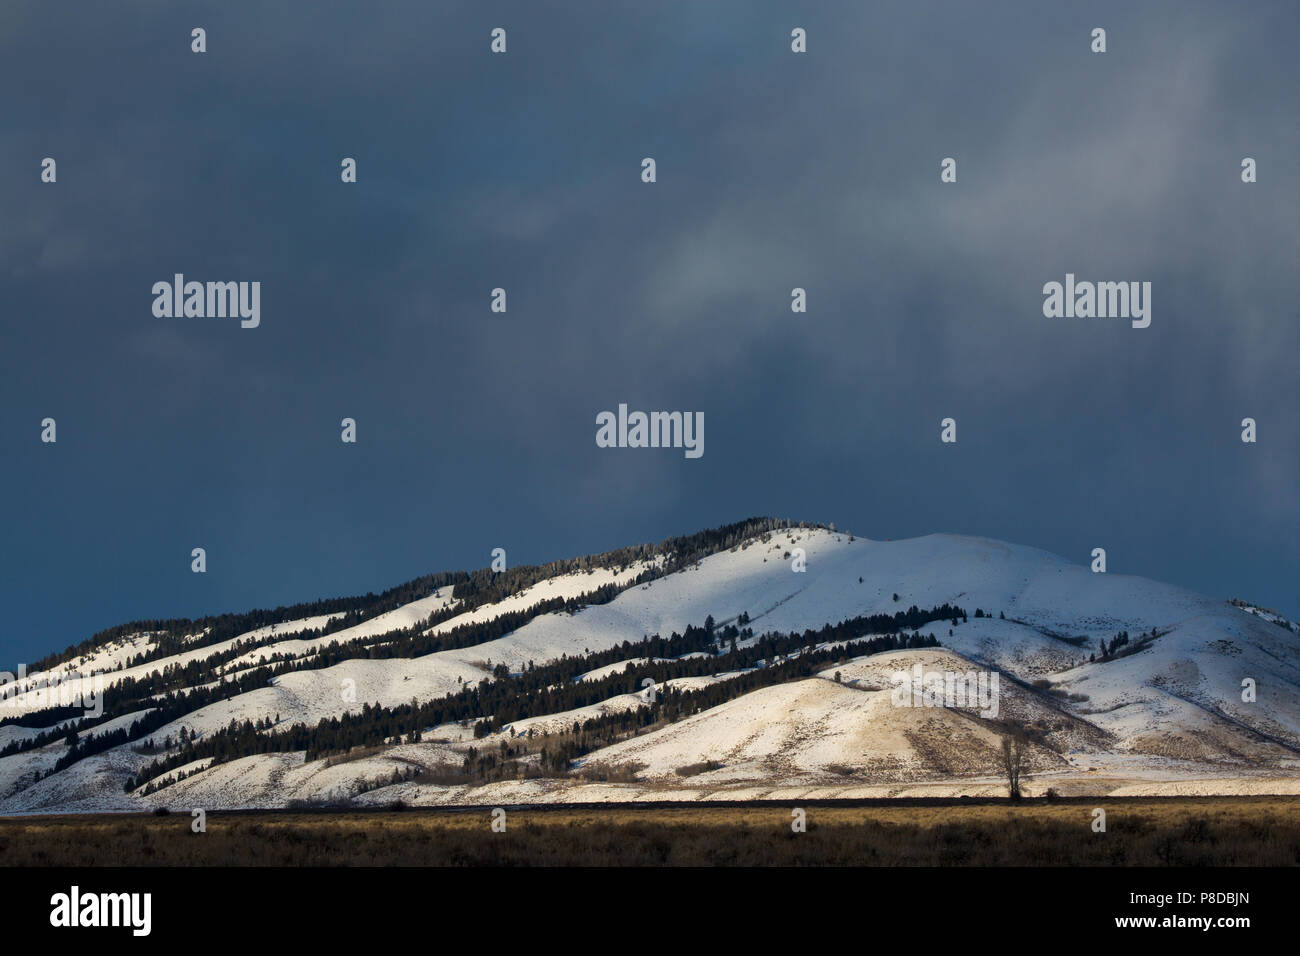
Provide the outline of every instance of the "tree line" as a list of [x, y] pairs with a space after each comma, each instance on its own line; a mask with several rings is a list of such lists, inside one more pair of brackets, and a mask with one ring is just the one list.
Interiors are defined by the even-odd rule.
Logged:
[[[519, 720], [577, 709], [619, 695], [637, 691], [646, 676], [661, 684], [676, 677], [711, 676], [730, 671], [745, 671], [736, 678], [686, 694], [664, 693], [653, 706], [676, 719], [717, 703], [764, 685], [807, 676], [845, 653], [873, 653], [905, 647], [938, 646], [935, 637], [901, 633], [935, 621], [964, 617], [962, 609], [946, 604], [924, 612], [914, 605], [906, 611], [858, 617], [798, 634], [767, 633], [748, 646], [737, 647], [735, 625], [720, 632], [712, 627], [688, 627], [683, 635], [655, 636], [607, 650], [536, 666], [530, 663], [522, 673], [467, 684], [456, 693], [427, 702], [385, 707], [364, 703], [359, 711], [321, 720], [314, 728], [301, 723], [267, 733], [250, 720], [236, 721], [202, 739], [183, 741], [179, 750], [149, 764], [130, 782], [137, 786], [186, 763], [207, 757], [218, 763], [258, 754], [304, 751], [308, 760], [360, 746], [379, 746], [393, 739], [414, 738], [429, 726], [476, 721], [492, 731]], [[583, 674], [629, 657], [678, 658], [654, 661], [589, 681], [576, 680]], [[682, 657], [705, 650], [708, 656]]]

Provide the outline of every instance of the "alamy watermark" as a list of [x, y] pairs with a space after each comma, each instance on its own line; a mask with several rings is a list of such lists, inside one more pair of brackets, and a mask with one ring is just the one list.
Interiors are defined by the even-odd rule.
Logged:
[[910, 671], [896, 671], [891, 676], [891, 703], [898, 707], [917, 707], [978, 708], [980, 716], [987, 719], [997, 717], [999, 712], [1000, 685], [998, 672], [982, 671], [955, 672], [951, 671], [925, 671], [918, 662]]
[[183, 274], [177, 273], [172, 282], [160, 281], [153, 284], [152, 291], [154, 296], [153, 315], [160, 318], [184, 317], [207, 318], [239, 317], [241, 328], [256, 328], [260, 323], [260, 281], [186, 282]]
[[[28, 683], [26, 665], [19, 663], [17, 675], [6, 671], [0, 671], [0, 707], [16, 708], [20, 699], [27, 711], [59, 707], [82, 707], [86, 717], [97, 718], [103, 715], [104, 678], [102, 673], [83, 674], [73, 671], [46, 673]], [[16, 687], [17, 693], [12, 692], [11, 687]]]
[[603, 448], [683, 448], [687, 459], [700, 458], [704, 452], [704, 412], [657, 411], [648, 413], [640, 411], [629, 412], [626, 403], [620, 403], [617, 412], [601, 411], [596, 415], [596, 445]]
[[1064, 284], [1054, 281], [1044, 284], [1042, 292], [1044, 296], [1043, 315], [1049, 318], [1130, 318], [1132, 328], [1147, 328], [1151, 322], [1151, 282], [1076, 281], [1074, 273], [1067, 273]]
[[50, 897], [51, 912], [49, 919], [51, 927], [62, 928], [90, 927], [94, 928], [115, 927], [129, 928], [136, 937], [148, 936], [151, 931], [151, 911], [152, 897], [150, 892], [110, 893], [83, 892], [78, 885], [72, 885], [67, 893], [56, 893]]

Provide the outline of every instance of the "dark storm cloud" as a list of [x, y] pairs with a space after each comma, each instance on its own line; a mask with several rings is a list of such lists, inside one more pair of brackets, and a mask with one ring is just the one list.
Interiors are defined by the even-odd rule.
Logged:
[[[1251, 598], [1297, 615], [1297, 439], [1295, 13], [1290, 5], [1109, 5], [1055, 12], [1039, 5], [529, 4], [122, 4], [74, 11], [32, 2], [0, 11], [0, 82], [11, 94], [0, 136], [4, 322], [0, 420], [6, 440], [4, 585], [6, 656], [27, 659], [124, 619], [229, 610], [381, 588], [431, 569], [484, 565], [496, 545], [520, 563], [594, 551], [762, 513], [832, 521], [874, 538], [959, 530], [1033, 544], [1078, 559], [1105, 545], [1112, 569]], [[595, 414], [618, 405], [705, 412], [705, 457], [596, 449]], [[262, 281], [262, 327], [152, 317], [150, 286], [172, 276]], [[1153, 282], [1153, 325], [1043, 319], [1041, 286], [1065, 276]], [[1246, 154], [1260, 161], [1260, 183], [1241, 185], [1237, 165]], [[1248, 414], [1260, 422], [1260, 444], [1242, 445], [1237, 424]], [[59, 419], [57, 447], [34, 441], [44, 415]], [[937, 422], [957, 418], [959, 444], [940, 447]], [[209, 574], [188, 573], [192, 546], [208, 547]], [[509, 54], [486, 52], [493, 26], [509, 30]], [[809, 29], [809, 54], [789, 53], [791, 26]], [[37, 182], [38, 161], [58, 158], [58, 185]], [[358, 419], [359, 445], [338, 442], [341, 417]], [[359, 183], [338, 183], [341, 157], [358, 158]], [[1107, 54], [1087, 52], [1092, 26], [1108, 28]], [[958, 158], [958, 183], [938, 183], [942, 157]], [[189, 30], [207, 28], [209, 53], [189, 53]], [[509, 313], [487, 311], [494, 286], [508, 288]], [[791, 287], [808, 289], [809, 313], [789, 312]], [[641, 157], [657, 158], [659, 182], [639, 182]]]

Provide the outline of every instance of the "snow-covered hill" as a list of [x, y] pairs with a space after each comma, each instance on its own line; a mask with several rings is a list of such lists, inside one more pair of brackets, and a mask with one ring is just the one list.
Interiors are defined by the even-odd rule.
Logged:
[[[1098, 573], [1041, 550], [985, 539], [940, 534], [900, 541], [873, 541], [824, 527], [760, 533], [654, 578], [669, 556], [535, 580], [499, 600], [465, 607], [450, 586], [321, 638], [298, 638], [329, 623], [331, 615], [289, 621], [138, 664], [126, 662], [153, 646], [148, 635], [127, 636], [28, 677], [0, 703], [0, 748], [29, 741], [51, 726], [76, 727], [44, 716], [38, 689], [73, 671], [122, 690], [211, 662], [192, 708], [152, 697], [117, 705], [132, 710], [81, 729], [82, 749], [68, 766], [69, 742], [49, 733], [43, 745], [0, 757], [0, 813], [135, 808], [164, 805], [212, 808], [334, 801], [436, 803], [996, 791], [1002, 786], [1001, 740], [1008, 735], [1025, 737], [1027, 788], [1090, 792], [1183, 786], [1210, 792], [1288, 790], [1300, 776], [1300, 633], [1274, 615], [1138, 577]], [[623, 689], [602, 701], [546, 711], [537, 691], [526, 716], [472, 730], [473, 720], [420, 728], [420, 739], [374, 739], [363, 749], [306, 760], [302, 750], [202, 757], [153, 777], [154, 792], [135, 784], [155, 761], [179, 758], [247, 720], [269, 739], [292, 728], [445, 700], [560, 660], [593, 658], [570, 679], [585, 687], [667, 665], [639, 642], [704, 627], [736, 629], [736, 667], [726, 667], [728, 644], [681, 656], [713, 669], [660, 682], [653, 693], [712, 690], [708, 705], [681, 719], [614, 730], [608, 720], [568, 767], [543, 766], [544, 756], [578, 725], [650, 707], [651, 693]], [[768, 634], [798, 634], [853, 619], [949, 604], [966, 610], [964, 621], [934, 620], [918, 629], [943, 646], [867, 654], [850, 647], [835, 664], [800, 677], [731, 693], [726, 689], [779, 662], [742, 657]], [[967, 706], [908, 707], [897, 703], [898, 673], [998, 674], [1000, 697], [996, 719]], [[167, 722], [105, 751], [89, 752], [85, 737], [129, 729], [156, 704], [169, 707]], [[387, 656], [410, 633], [450, 642], [419, 656]], [[500, 754], [514, 772], [477, 778], [470, 768], [486, 754]], [[566, 610], [534, 614], [544, 600], [579, 602], [602, 587], [619, 592]], [[1099, 647], [1123, 632], [1128, 641], [1107, 655]], [[503, 632], [489, 630], [497, 620], [523, 622]], [[827, 648], [814, 642], [789, 657]]]

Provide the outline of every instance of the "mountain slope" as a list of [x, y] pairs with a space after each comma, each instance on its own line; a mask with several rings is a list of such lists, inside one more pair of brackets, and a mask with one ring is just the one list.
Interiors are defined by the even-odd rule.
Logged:
[[[1290, 623], [1145, 578], [1092, 572], [1041, 550], [977, 538], [941, 534], [895, 542], [873, 541], [819, 527], [774, 529], [770, 524], [729, 531], [701, 547], [637, 551], [605, 564], [521, 573], [509, 594], [465, 578], [369, 616], [352, 611], [282, 621], [209, 643], [121, 633], [9, 688], [0, 715], [0, 812], [136, 808], [178, 801], [204, 807], [285, 805], [292, 801], [401, 800], [413, 803], [584, 798], [627, 799], [805, 792], [902, 792], [911, 786], [974, 792], [1001, 787], [1000, 741], [1007, 734], [1026, 736], [1031, 785], [1102, 790], [1146, 785], [1287, 786], [1300, 771], [1300, 638]], [[924, 673], [996, 672], [1000, 680], [999, 715], [991, 719], [963, 706], [900, 707], [890, 694], [897, 675], [919, 664]], [[946, 605], [965, 610], [957, 624], [936, 613], [895, 641], [932, 635], [943, 647], [871, 652], [812, 634], [827, 625]], [[485, 699], [479, 689], [567, 661], [573, 664], [570, 681], [610, 690], [604, 702], [536, 689], [524, 704], [529, 717], [503, 720], [472, 709]], [[365, 750], [306, 757], [311, 728], [400, 723], [401, 710], [438, 701], [465, 721], [418, 727], [419, 741], [355, 732]], [[98, 723], [41, 706], [40, 686], [71, 670], [118, 667], [101, 676], [110, 712]], [[815, 653], [840, 662], [759, 687], [779, 670]], [[642, 640], [674, 636], [700, 645], [667, 661]], [[793, 650], [754, 660], [765, 635], [780, 635]], [[178, 651], [133, 665], [135, 657], [163, 639]], [[1124, 633], [1128, 643], [1096, 660], [1100, 644]], [[655, 679], [661, 702], [632, 691]], [[483, 761], [498, 752], [512, 779]], [[63, 737], [74, 726], [82, 737], [74, 750]], [[1243, 681], [1254, 681], [1256, 698], [1243, 701]], [[661, 681], [673, 666], [696, 674]], [[406, 647], [435, 651], [394, 657]]]

